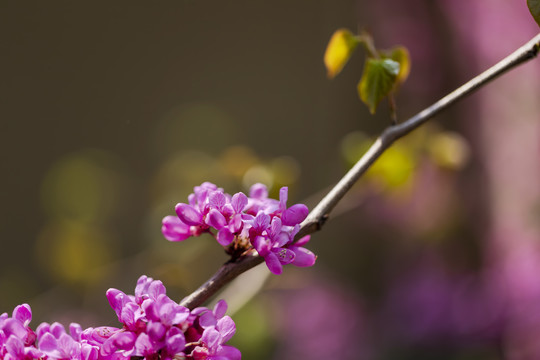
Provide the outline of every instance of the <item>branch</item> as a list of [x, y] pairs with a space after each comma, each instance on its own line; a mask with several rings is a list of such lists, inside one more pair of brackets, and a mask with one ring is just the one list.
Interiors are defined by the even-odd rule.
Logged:
[[492, 67], [469, 81], [438, 101], [401, 124], [388, 127], [361, 158], [338, 183], [319, 203], [310, 213], [302, 224], [302, 228], [298, 236], [303, 236], [320, 230], [326, 219], [331, 211], [347, 192], [366, 171], [370, 166], [393, 142], [414, 130], [440, 112], [477, 89], [509, 70], [523, 63], [536, 57], [540, 48], [540, 33], [534, 38], [514, 52]]
[[[331, 211], [357, 181], [380, 156], [388, 148], [398, 139], [406, 135], [448, 107], [504, 73], [536, 57], [540, 49], [540, 33], [531, 40], [498, 63], [466, 83], [419, 113], [402, 123], [386, 128], [362, 157], [318, 204], [310, 213], [301, 225], [301, 229], [295, 238], [297, 239], [320, 230], [328, 218]], [[180, 304], [191, 309], [202, 304], [233, 279], [244, 272], [263, 262], [263, 258], [253, 253], [224, 264], [213, 276], [190, 295], [182, 300]]]

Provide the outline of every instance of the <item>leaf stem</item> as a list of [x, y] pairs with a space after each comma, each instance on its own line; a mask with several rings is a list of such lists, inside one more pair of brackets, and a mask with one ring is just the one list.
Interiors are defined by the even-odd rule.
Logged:
[[367, 31], [363, 30], [362, 30], [360, 34], [356, 37], [357, 41], [362, 44], [364, 48], [367, 52], [369, 56], [369, 57], [378, 59], [379, 58], [380, 58], [379, 54], [375, 47], [374, 43], [373, 38]]
[[397, 116], [396, 105], [394, 95], [392, 92], [388, 95], [389, 108], [390, 112], [391, 124], [393, 125], [397, 125]]
[[[540, 48], [540, 32], [534, 38], [495, 65], [469, 81], [441, 99], [404, 122], [386, 128], [362, 157], [340, 180], [309, 214], [302, 224], [296, 239], [320, 230], [328, 218], [330, 213], [355, 183], [380, 156], [388, 148], [398, 139], [408, 134], [451, 105], [508, 71], [536, 57]], [[192, 309], [202, 304], [233, 279], [242, 273], [261, 263], [263, 259], [258, 255], [251, 253], [226, 263], [207, 281], [194, 292], [182, 300], [180, 304]]]

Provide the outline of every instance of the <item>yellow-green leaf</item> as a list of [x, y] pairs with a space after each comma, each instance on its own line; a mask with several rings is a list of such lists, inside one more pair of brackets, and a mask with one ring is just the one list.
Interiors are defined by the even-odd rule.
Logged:
[[527, 0], [527, 4], [530, 12], [533, 17], [539, 26], [540, 26], [540, 0]]
[[464, 137], [457, 133], [449, 132], [441, 132], [430, 136], [427, 142], [427, 147], [428, 153], [432, 159], [438, 166], [452, 170], [458, 170], [463, 168], [466, 164], [470, 157], [470, 148]]
[[358, 93], [360, 98], [368, 107], [373, 115], [380, 101], [392, 91], [396, 83], [397, 78], [400, 71], [400, 64], [392, 59], [383, 59], [367, 58], [362, 77], [357, 87]]
[[[397, 142], [383, 153], [367, 172], [365, 178], [377, 186], [385, 189], [392, 190], [404, 189], [411, 183], [418, 160], [418, 155], [413, 142], [402, 141]], [[350, 132], [343, 140], [341, 144], [341, 149], [348, 166], [352, 167], [358, 160], [372, 145], [374, 140], [369, 138], [367, 135], [361, 132]]]
[[399, 73], [398, 73], [396, 81], [400, 84], [404, 82], [407, 78], [410, 72], [411, 63], [410, 62], [410, 56], [408, 51], [406, 47], [400, 46], [396, 46], [389, 51], [386, 57], [391, 59], [399, 63], [400, 67]]
[[374, 180], [381, 185], [390, 190], [397, 190], [401, 188], [406, 188], [410, 183], [413, 178], [417, 160], [413, 151], [405, 144], [400, 144], [398, 143], [386, 150], [367, 172], [366, 177]]
[[324, 63], [326, 67], [328, 76], [331, 79], [338, 75], [348, 61], [358, 44], [358, 41], [354, 35], [347, 29], [339, 29], [334, 32], [329, 42], [324, 55]]

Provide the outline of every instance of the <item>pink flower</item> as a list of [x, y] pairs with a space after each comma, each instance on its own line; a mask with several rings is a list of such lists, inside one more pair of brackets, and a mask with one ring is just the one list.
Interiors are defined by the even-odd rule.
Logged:
[[288, 188], [284, 187], [280, 189], [279, 200], [268, 198], [268, 190], [264, 184], [256, 184], [251, 187], [249, 197], [240, 192], [231, 196], [225, 193], [215, 185], [208, 182], [194, 188], [194, 193], [188, 196], [188, 203], [178, 203], [175, 208], [177, 217], [167, 216], [163, 219], [162, 231], [165, 238], [171, 241], [182, 241], [191, 236], [197, 236], [203, 233], [209, 233], [213, 235], [219, 244], [226, 248], [233, 257], [239, 256], [252, 249], [256, 250], [264, 259], [270, 271], [275, 274], [282, 274], [283, 265], [292, 264], [298, 266], [311, 266], [315, 263], [316, 257], [312, 252], [302, 247], [310, 239], [302, 240], [301, 244], [294, 244], [294, 237], [298, 231], [301, 223], [307, 216], [309, 212], [308, 208], [302, 204], [295, 204], [287, 209]]

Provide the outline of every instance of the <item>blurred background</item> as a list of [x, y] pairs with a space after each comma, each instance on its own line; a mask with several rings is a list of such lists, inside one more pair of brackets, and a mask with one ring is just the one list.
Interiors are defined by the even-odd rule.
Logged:
[[[116, 325], [116, 318], [104, 295], [111, 286], [131, 294], [141, 274], [163, 280], [171, 297], [180, 300], [212, 275], [227, 258], [211, 237], [191, 238], [182, 243], [170, 243], [160, 234], [161, 221], [203, 181], [213, 181], [231, 194], [247, 190], [255, 181], [267, 184], [276, 197], [281, 186], [289, 186], [289, 203], [304, 202], [311, 208], [360, 156], [374, 137], [390, 123], [385, 102], [374, 117], [357, 98], [356, 87], [362, 71], [363, 54], [359, 49], [337, 79], [328, 81], [322, 60], [329, 37], [337, 28], [368, 29], [381, 49], [403, 44], [411, 53], [412, 72], [397, 97], [398, 117], [405, 120], [522, 45], [539, 31], [523, 1], [489, 0], [276, 1], [179, 1], [153, 2], [0, 2], [1, 83], [0, 88], [1, 217], [0, 314], [25, 301], [33, 307], [33, 327], [42, 321], [79, 322], [83, 326]], [[287, 268], [282, 276], [272, 276], [252, 300], [246, 292], [264, 279], [265, 268], [240, 281], [245, 304], [233, 315], [238, 329], [232, 343], [241, 349], [245, 359], [480, 359], [540, 359], [540, 63], [536, 60], [513, 71], [456, 105], [390, 149], [338, 207], [322, 231], [313, 236], [309, 247], [319, 255], [314, 269]]]

